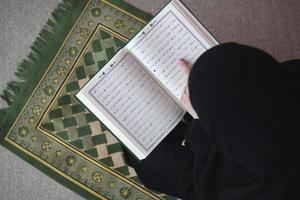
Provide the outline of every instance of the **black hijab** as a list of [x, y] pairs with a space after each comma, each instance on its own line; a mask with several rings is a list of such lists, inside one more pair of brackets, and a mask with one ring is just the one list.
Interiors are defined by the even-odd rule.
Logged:
[[299, 151], [297, 137], [299, 133], [298, 122], [299, 124], [299, 99], [297, 96], [297, 84], [295, 84], [295, 73], [299, 75], [299, 67], [297, 73], [286, 69], [278, 62], [268, 54], [258, 49], [251, 47], [234, 43], [227, 43], [212, 48], [201, 55], [192, 68], [189, 78], [188, 84], [191, 102], [200, 119], [202, 125], [211, 142], [217, 150], [221, 152], [227, 157], [246, 167], [254, 173], [259, 175], [266, 176], [286, 170], [287, 164], [291, 168], [298, 170], [299, 165], [295, 165], [295, 158], [299, 156]]

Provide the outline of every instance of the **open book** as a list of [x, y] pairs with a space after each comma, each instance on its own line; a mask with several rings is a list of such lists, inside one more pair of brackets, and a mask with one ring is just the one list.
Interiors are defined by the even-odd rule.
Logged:
[[183, 58], [192, 65], [202, 53], [218, 43], [212, 36], [198, 21], [179, 0], [173, 0], [163, 9], [123, 48], [88, 82], [76, 96], [83, 104], [101, 120], [122, 143], [139, 159], [144, 159], [171, 131], [180, 122], [186, 112], [180, 103], [180, 99], [187, 81], [187, 76], [181, 67], [177, 64], [178, 59]]

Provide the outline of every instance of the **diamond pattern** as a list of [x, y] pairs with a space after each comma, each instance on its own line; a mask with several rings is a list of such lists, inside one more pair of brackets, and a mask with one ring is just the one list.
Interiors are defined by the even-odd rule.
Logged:
[[71, 75], [71, 76], [65, 86], [64, 90], [56, 100], [43, 123], [43, 128], [54, 134], [59, 138], [67, 142], [102, 163], [112, 168], [122, 174], [126, 176], [134, 178], [136, 181], [136, 173], [124, 163], [121, 146], [118, 140], [113, 136], [105, 125], [98, 121], [96, 117], [91, 113], [76, 99], [75, 95], [87, 82], [96, 72], [100, 70], [111, 57], [115, 54], [117, 50], [125, 44], [125, 42], [112, 35], [104, 30], [100, 30], [94, 38]]

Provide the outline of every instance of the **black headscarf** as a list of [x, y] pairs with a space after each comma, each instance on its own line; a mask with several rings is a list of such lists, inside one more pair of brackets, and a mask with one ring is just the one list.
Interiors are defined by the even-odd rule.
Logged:
[[[293, 156], [300, 156], [292, 151], [296, 149], [297, 143], [294, 141], [299, 133], [298, 122], [299, 124], [299, 100], [296, 94], [296, 85], [291, 83], [290, 77], [293, 73], [283, 68], [282, 65], [269, 55], [261, 50], [251, 47], [234, 43], [227, 43], [212, 48], [201, 55], [192, 68], [188, 83], [191, 102], [200, 119], [205, 130], [213, 144], [222, 152], [232, 160], [237, 160], [240, 164], [245, 165], [255, 173], [262, 175], [269, 174], [279, 170], [284, 170], [286, 164], [294, 160]], [[275, 164], [277, 167], [270, 167]], [[289, 155], [285, 154], [289, 151]]]

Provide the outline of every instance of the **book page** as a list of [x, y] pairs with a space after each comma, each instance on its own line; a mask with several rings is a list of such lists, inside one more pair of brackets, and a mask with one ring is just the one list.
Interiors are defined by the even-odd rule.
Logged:
[[[119, 60], [111, 61], [112, 64], [108, 64], [106, 69], [101, 70], [91, 82], [84, 88], [85, 94], [91, 102], [100, 112], [109, 117], [109, 121], [117, 127], [121, 133], [125, 134], [135, 146], [139, 147], [144, 153], [150, 152], [180, 121], [185, 113], [164, 91], [151, 77], [130, 54], [126, 53]], [[92, 112], [98, 112], [93, 109]]]
[[127, 47], [154, 75], [179, 101], [180, 99], [187, 81], [187, 76], [183, 70], [178, 64], [177, 61], [182, 58], [188, 61], [190, 65], [194, 64], [198, 57], [205, 51], [213, 45], [203, 37], [195, 28], [175, 6], [171, 3], [166, 7], [127, 45]]

